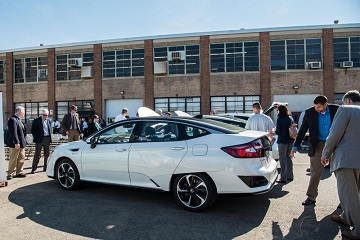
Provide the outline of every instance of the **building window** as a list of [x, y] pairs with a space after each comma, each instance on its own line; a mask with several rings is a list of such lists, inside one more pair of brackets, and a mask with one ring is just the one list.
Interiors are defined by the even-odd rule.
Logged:
[[38, 118], [40, 116], [42, 108], [43, 109], [48, 109], [48, 103], [46, 102], [31, 102], [33, 103], [27, 102], [29, 103], [15, 103], [15, 108], [19, 106], [21, 106], [25, 108], [25, 114], [23, 119], [22, 120], [24, 124], [31, 125], [34, 119]]
[[347, 37], [343, 38], [335, 38], [333, 39], [334, 49], [334, 67], [337, 68], [341, 67], [342, 62], [347, 61], [352, 61], [353, 63], [353, 67], [360, 67], [360, 37]]
[[167, 67], [168, 67], [167, 71], [169, 75], [180, 74], [195, 74], [200, 72], [200, 54], [199, 45], [191, 45], [189, 46], [182, 46], [162, 47], [154, 48], [154, 62], [168, 62]]
[[321, 44], [321, 39], [301, 39], [299, 40], [276, 40], [270, 41], [271, 66], [271, 70], [278, 70], [301, 69], [307, 69], [310, 62], [321, 62], [322, 51]]
[[19, 83], [36, 82], [47, 81], [48, 73], [48, 68], [47, 57], [34, 57], [30, 58], [22, 58], [14, 59], [14, 83]]
[[144, 76], [144, 49], [134, 49], [130, 50], [107, 51], [103, 52], [103, 78], [125, 77], [138, 76]]
[[0, 84], [4, 84], [5, 82], [5, 78], [4, 71], [5, 73], [4, 61], [0, 60]]
[[239, 42], [237, 43], [220, 43], [211, 44], [210, 47], [211, 72], [230, 72], [253, 71], [259, 71], [259, 42]]
[[62, 121], [63, 117], [70, 112], [70, 106], [74, 105], [77, 106], [78, 110], [76, 111], [78, 112], [80, 117], [91, 117], [94, 113], [94, 100], [77, 100], [73, 101], [67, 101], [57, 102], [57, 119], [60, 121]]
[[252, 104], [260, 101], [260, 96], [223, 96], [219, 97], [211, 97], [211, 109], [215, 109], [217, 113], [233, 113], [237, 112], [242, 113], [252, 113]]
[[[81, 79], [81, 66], [93, 66], [94, 62], [94, 54], [90, 52], [86, 53], [67, 54], [57, 55], [56, 58], [56, 80], [74, 80]], [[78, 67], [69, 65], [69, 60], [73, 60], [74, 59], [80, 59], [80, 63]]]
[[195, 115], [200, 114], [200, 97], [188, 97], [184, 98], [155, 98], [155, 109], [159, 109], [159, 108], [163, 110], [163, 113], [176, 111], [177, 110], [183, 111], [191, 115]]

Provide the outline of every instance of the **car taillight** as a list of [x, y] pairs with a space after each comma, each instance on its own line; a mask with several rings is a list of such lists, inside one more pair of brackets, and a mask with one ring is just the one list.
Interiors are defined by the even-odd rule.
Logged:
[[223, 151], [236, 158], [256, 158], [265, 157], [265, 151], [263, 147], [259, 142], [255, 141], [250, 143], [245, 144], [232, 146], [226, 147], [221, 148]]

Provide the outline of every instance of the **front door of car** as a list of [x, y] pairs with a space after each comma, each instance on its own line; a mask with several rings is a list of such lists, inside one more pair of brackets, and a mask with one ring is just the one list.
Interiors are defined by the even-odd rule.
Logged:
[[178, 127], [176, 123], [169, 123], [165, 121], [144, 122], [142, 129], [130, 149], [129, 156], [129, 172], [132, 186], [136, 186], [152, 188], [158, 188], [162, 189], [167, 188], [170, 179], [174, 171], [186, 153], [187, 149], [186, 141], [180, 140]]
[[130, 138], [132, 130], [135, 124], [122, 124], [102, 132], [95, 136], [93, 140], [91, 140], [94, 144], [87, 144], [82, 151], [82, 161], [81, 161], [84, 179], [90, 181], [102, 182], [109, 183], [129, 185], [130, 183], [128, 168], [128, 161], [129, 149], [131, 145]]

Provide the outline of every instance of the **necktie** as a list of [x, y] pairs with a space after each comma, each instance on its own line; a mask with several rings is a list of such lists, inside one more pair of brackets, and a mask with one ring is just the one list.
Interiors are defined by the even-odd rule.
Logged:
[[72, 115], [72, 121], [73, 119], [72, 124], [72, 128], [74, 131], [75, 127], [75, 117], [76, 116]]

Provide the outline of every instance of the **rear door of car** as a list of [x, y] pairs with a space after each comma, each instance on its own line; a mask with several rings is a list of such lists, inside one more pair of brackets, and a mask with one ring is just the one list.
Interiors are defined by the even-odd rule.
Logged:
[[[168, 186], [169, 181], [175, 169], [186, 153], [187, 151], [187, 146], [185, 141], [180, 139], [182, 138], [179, 131], [179, 124], [172, 122], [168, 122], [164, 120], [145, 121], [129, 151], [129, 172], [132, 186], [138, 186], [142, 187], [166, 189]], [[153, 128], [153, 130], [149, 132], [149, 128]]]

